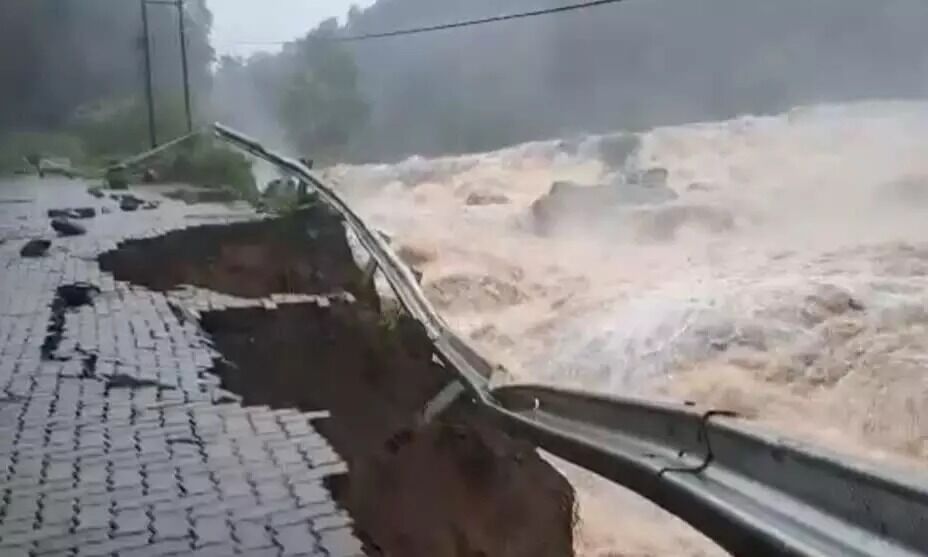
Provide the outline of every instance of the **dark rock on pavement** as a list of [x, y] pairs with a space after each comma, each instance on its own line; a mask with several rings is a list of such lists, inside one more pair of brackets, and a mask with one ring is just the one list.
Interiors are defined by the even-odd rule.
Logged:
[[21, 257], [40, 257], [46, 254], [51, 245], [51, 241], [42, 239], [35, 239], [28, 242], [21, 248], [20, 253]]
[[96, 209], [88, 207], [78, 208], [72, 210], [77, 216], [77, 218], [87, 219], [92, 218], [96, 216]]
[[96, 217], [96, 209], [88, 207], [82, 207], [84, 208], [50, 209], [47, 212], [48, 218], [84, 219]]
[[120, 209], [124, 211], [135, 211], [139, 209], [145, 203], [143, 200], [131, 195], [123, 195], [120, 199]]
[[86, 234], [86, 229], [82, 226], [71, 221], [65, 218], [56, 218], [51, 221], [51, 227], [61, 236], [77, 236]]

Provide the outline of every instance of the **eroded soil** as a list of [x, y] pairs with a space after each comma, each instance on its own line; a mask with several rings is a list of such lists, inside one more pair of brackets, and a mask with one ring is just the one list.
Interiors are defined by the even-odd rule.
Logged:
[[463, 399], [427, 426], [418, 421], [425, 404], [453, 378], [453, 373], [433, 361], [431, 345], [419, 324], [407, 317], [382, 316], [373, 290], [353, 261], [339, 220], [319, 207], [287, 218], [254, 223], [200, 227], [154, 239], [128, 243], [100, 259], [118, 278], [163, 291], [189, 284], [240, 296], [259, 296], [287, 292], [329, 294], [350, 291], [357, 301], [334, 297], [325, 302], [280, 305], [277, 309], [249, 308], [204, 313], [202, 323], [222, 357], [215, 368], [226, 388], [243, 396], [245, 403], [330, 411], [332, 417], [315, 424], [348, 463], [350, 472], [332, 483], [335, 495], [351, 513], [370, 554], [409, 557], [505, 557], [564, 556], [573, 554], [574, 497], [569, 483], [528, 444], [496, 430], [478, 408]]

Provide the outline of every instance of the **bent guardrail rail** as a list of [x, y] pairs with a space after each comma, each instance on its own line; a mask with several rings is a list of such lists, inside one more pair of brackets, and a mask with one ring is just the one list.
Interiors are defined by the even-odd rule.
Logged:
[[[440, 356], [456, 369], [464, 380], [470, 392], [483, 400], [487, 394], [488, 384], [486, 377], [481, 375], [469, 361], [474, 359], [475, 351], [467, 354], [457, 348], [467, 343], [455, 335], [430, 304], [419, 287], [414, 275], [392, 250], [381, 235], [370, 229], [331, 188], [326, 185], [300, 162], [267, 150], [257, 141], [223, 126], [216, 124], [215, 129], [217, 136], [246, 151], [273, 164], [312, 185], [322, 199], [340, 214], [383, 273], [407, 312], [425, 327], [426, 332], [437, 348]], [[489, 363], [482, 361], [488, 368]]]
[[909, 477], [752, 429], [723, 411], [700, 411], [692, 406], [599, 395], [541, 386], [517, 385], [491, 389], [488, 378], [494, 366], [451, 330], [425, 297], [411, 272], [376, 231], [371, 230], [337, 193], [301, 163], [265, 149], [259, 142], [218, 124], [214, 127], [217, 136], [311, 184], [325, 202], [340, 214], [387, 279], [405, 310], [423, 325], [442, 361], [459, 374], [462, 385], [504, 428], [557, 455], [627, 487], [690, 523], [733, 554], [749, 556], [772, 555], [912, 556], [928, 554], [928, 476]]
[[104, 171], [108, 171], [119, 168], [127, 168], [138, 164], [147, 159], [155, 156], [204, 133], [202, 130], [196, 130], [185, 135], [176, 138], [151, 149], [123, 160], [117, 162], [105, 168]]
[[928, 485], [923, 478], [909, 478], [763, 432], [731, 419], [729, 412], [701, 411], [691, 406], [590, 394], [541, 386], [517, 385], [493, 389], [492, 396], [502, 406], [503, 426], [534, 439], [547, 450], [628, 487], [690, 523], [736, 555], [822, 555], [860, 556], [921, 555], [928, 551]]

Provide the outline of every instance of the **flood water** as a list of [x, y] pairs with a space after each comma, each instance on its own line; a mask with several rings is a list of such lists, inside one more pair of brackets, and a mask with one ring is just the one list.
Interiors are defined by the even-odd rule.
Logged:
[[[928, 169], [928, 103], [884, 102], [798, 108], [781, 115], [661, 128], [636, 135], [628, 158], [603, 157], [609, 138], [587, 137], [522, 145], [492, 153], [428, 160], [414, 158], [395, 165], [336, 167], [327, 171], [365, 217], [392, 236], [399, 253], [423, 274], [423, 289], [450, 323], [508, 371], [505, 381], [546, 383], [608, 393], [685, 400], [738, 412], [743, 418], [787, 435], [895, 466], [923, 465], [928, 458]], [[605, 482], [561, 462], [581, 500], [578, 550], [581, 555], [707, 555], [719, 551], [698, 535]], [[655, 168], [666, 169], [674, 200], [589, 212], [575, 210], [556, 227], [539, 235], [530, 205], [560, 180], [593, 187]]]

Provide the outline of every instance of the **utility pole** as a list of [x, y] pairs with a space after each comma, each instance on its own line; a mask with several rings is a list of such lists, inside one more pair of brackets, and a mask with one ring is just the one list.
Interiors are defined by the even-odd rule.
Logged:
[[187, 129], [188, 133], [192, 133], [193, 128], [190, 85], [189, 80], [189, 75], [185, 21], [184, 0], [177, 0], [176, 3], [178, 12], [179, 26], [179, 34], [182, 64], [182, 69], [186, 117]]
[[193, 132], [193, 121], [186, 33], [185, 9], [184, 0], [140, 0], [142, 14], [146, 88], [146, 94], [148, 113], [150, 142], [153, 149], [157, 146], [157, 139], [155, 119], [155, 112], [153, 94], [152, 71], [148, 9], [149, 4], [174, 6], [178, 11], [180, 51], [183, 81], [186, 122], [188, 134]]
[[146, 0], [140, 0], [143, 29], [143, 42], [145, 73], [146, 96], [149, 128], [149, 136], [151, 147], [153, 148], [157, 147], [157, 138], [155, 126], [155, 115], [153, 93], [151, 55], [150, 47], [149, 24], [147, 6]]

